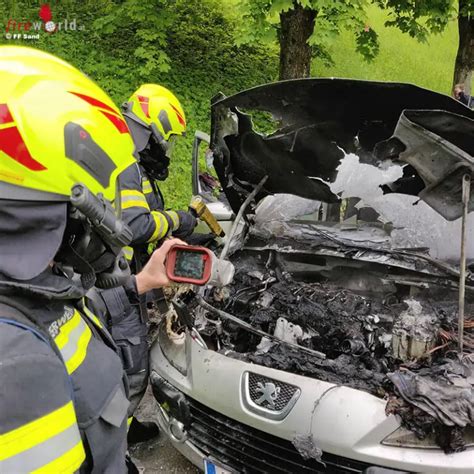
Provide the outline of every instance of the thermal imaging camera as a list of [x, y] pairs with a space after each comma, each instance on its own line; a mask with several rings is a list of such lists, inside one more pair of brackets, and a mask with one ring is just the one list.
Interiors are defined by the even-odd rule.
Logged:
[[207, 284], [221, 287], [227, 285], [232, 281], [235, 269], [231, 262], [217, 258], [215, 254], [206, 247], [182, 245], [178, 244], [170, 248], [166, 261], [166, 271], [169, 279], [176, 282], [199, 285], [203, 285]]

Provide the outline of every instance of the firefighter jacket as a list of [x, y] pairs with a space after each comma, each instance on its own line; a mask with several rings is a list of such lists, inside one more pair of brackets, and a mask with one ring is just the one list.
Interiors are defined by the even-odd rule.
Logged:
[[141, 304], [141, 300], [135, 292], [131, 291], [129, 285], [105, 290], [93, 289], [87, 293], [89, 306], [95, 314], [105, 315], [104, 323], [113, 338], [122, 361], [123, 367], [127, 374], [129, 385], [129, 404], [128, 417], [132, 416], [146, 390], [148, 378], [148, 347], [147, 336], [148, 332], [145, 301]]
[[76, 297], [81, 294], [66, 277], [54, 275], [48, 270], [35, 279], [27, 282], [13, 282], [0, 279], [0, 473], [46, 472], [51, 473], [81, 472], [104, 473], [124, 473], [126, 449], [127, 382], [113, 341], [100, 320], [85, 305], [86, 299]]
[[135, 162], [120, 175], [122, 219], [132, 228], [133, 236], [130, 248], [125, 249], [126, 256], [130, 260], [133, 253], [139, 251], [146, 254], [148, 244], [160, 241], [169, 234], [178, 229], [180, 223], [178, 213], [174, 211], [165, 211], [163, 197], [155, 183], [149, 179], [143, 167]]

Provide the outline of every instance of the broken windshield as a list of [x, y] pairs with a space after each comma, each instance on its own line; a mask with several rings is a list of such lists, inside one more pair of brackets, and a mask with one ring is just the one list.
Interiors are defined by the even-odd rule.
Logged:
[[[279, 222], [287, 222], [291, 220], [322, 221], [321, 225], [339, 223], [337, 230], [343, 237], [355, 228], [370, 225], [381, 227], [389, 238], [389, 244], [391, 249], [405, 249], [428, 250], [430, 257], [455, 263], [459, 260], [461, 233], [461, 219], [448, 221], [416, 196], [394, 193], [384, 194], [383, 186], [402, 177], [404, 169], [399, 165], [391, 165], [384, 169], [368, 164], [362, 163], [356, 154], [346, 154], [337, 169], [338, 173], [334, 182], [329, 184], [331, 191], [343, 199], [342, 204], [327, 204], [289, 194], [276, 194], [265, 198], [257, 208], [255, 221], [257, 226], [265, 226], [268, 231]], [[467, 251], [468, 259], [474, 259], [474, 245], [473, 232], [474, 218], [471, 212], [468, 218]]]

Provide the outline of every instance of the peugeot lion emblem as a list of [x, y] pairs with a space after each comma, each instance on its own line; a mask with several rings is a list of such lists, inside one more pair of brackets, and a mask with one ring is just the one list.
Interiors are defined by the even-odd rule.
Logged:
[[300, 388], [294, 385], [281, 381], [270, 378], [261, 374], [250, 372], [244, 372], [242, 379], [241, 388], [242, 399], [243, 403], [248, 410], [266, 418], [273, 420], [281, 420], [285, 418], [291, 410], [300, 396], [301, 392]]
[[254, 402], [260, 405], [266, 401], [273, 408], [275, 407], [275, 403], [274, 403], [277, 399], [280, 393], [280, 387], [276, 387], [274, 383], [267, 383], [263, 384], [262, 382], [258, 382], [256, 391], [262, 395]]

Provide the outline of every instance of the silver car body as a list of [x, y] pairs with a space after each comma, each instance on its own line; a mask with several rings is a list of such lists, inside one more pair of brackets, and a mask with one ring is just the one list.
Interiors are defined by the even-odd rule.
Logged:
[[[151, 382], [158, 400], [157, 417], [161, 429], [167, 434], [175, 448], [202, 470], [208, 458], [220, 466], [236, 465], [247, 472], [321, 472], [324, 466], [316, 460], [322, 454], [328, 472], [391, 472], [474, 473], [474, 446], [471, 430], [465, 451], [447, 455], [433, 441], [418, 442], [412, 433], [402, 428], [398, 417], [384, 413], [388, 402], [363, 391], [239, 360], [207, 348], [199, 334], [189, 328], [177, 338], [164, 319], [161, 324], [158, 336], [151, 349]], [[293, 176], [293, 181], [282, 182], [277, 171], [266, 184], [268, 193], [277, 192], [296, 193], [301, 182], [306, 187], [300, 196], [313, 199], [334, 198], [332, 192], [322, 180], [313, 179], [316, 174]], [[218, 202], [202, 190], [199, 183], [197, 150], [201, 141], [208, 141], [210, 137], [197, 133], [193, 170], [193, 193], [207, 196], [210, 207], [223, 223], [226, 234], [230, 230], [240, 195], [230, 195], [233, 211], [222, 202]], [[249, 387], [250, 376], [258, 386], [259, 396], [276, 403], [286, 396], [278, 410], [263, 409]], [[279, 101], [272, 111], [276, 117], [291, 101], [293, 86], [287, 82], [274, 85], [286, 89], [287, 99]], [[362, 86], [371, 91], [374, 84], [341, 81], [343, 90], [356, 90]], [[432, 102], [432, 93], [416, 89], [421, 98], [416, 108], [425, 108]], [[186, 427], [170, 407], [173, 403], [193, 422]], [[241, 168], [241, 178], [255, 185], [261, 178]], [[438, 97], [444, 104], [441, 108], [459, 113], [459, 104]], [[313, 103], [324, 102], [324, 89], [316, 102], [300, 97], [302, 111]], [[241, 94], [236, 96], [237, 105], [247, 107], [255, 102]], [[437, 192], [432, 192], [430, 206], [441, 214]], [[232, 122], [224, 112], [213, 117], [222, 120], [232, 132]], [[298, 81], [298, 86], [311, 89], [317, 80]], [[222, 186], [232, 188], [234, 182], [221, 174]], [[236, 240], [246, 231], [242, 220], [235, 235]], [[390, 107], [399, 114], [396, 90]], [[247, 153], [257, 163], [260, 155], [248, 148]], [[273, 95], [267, 92], [262, 97], [273, 105]], [[368, 104], [378, 110], [378, 104], [360, 99], [364, 107]], [[338, 149], [333, 149], [335, 167], [339, 164]], [[334, 102], [328, 101], [326, 114], [332, 113]], [[170, 402], [163, 401], [162, 390], [168, 391]], [[332, 88], [331, 80], [321, 80], [324, 87]], [[396, 89], [396, 85], [379, 85], [380, 89]], [[415, 208], [411, 200], [406, 205], [407, 211]], [[346, 115], [344, 104], [340, 105], [342, 118]], [[414, 86], [403, 86], [402, 90], [411, 90]], [[278, 186], [286, 186], [286, 190], [278, 191]], [[300, 440], [312, 440], [305, 446]], [[385, 101], [381, 111], [388, 109]], [[459, 210], [453, 207], [453, 217]]]
[[[381, 445], [383, 439], [401, 427], [395, 416], [385, 416], [385, 402], [365, 392], [312, 379], [232, 359], [203, 347], [187, 333], [185, 344], [186, 353], [187, 375], [180, 373], [163, 354], [159, 338], [151, 349], [151, 371], [163, 378], [182, 393], [227, 417], [266, 433], [291, 442], [297, 433], [311, 432], [321, 450], [347, 458], [361, 461], [369, 465], [382, 466], [410, 472], [455, 473], [473, 473], [474, 448], [468, 448], [465, 452], [447, 455], [439, 449], [405, 448]], [[248, 407], [249, 398], [244, 389], [244, 376], [246, 372], [260, 374], [269, 378], [296, 386], [300, 389], [301, 393], [293, 408], [283, 420], [275, 421], [252, 411]], [[200, 449], [185, 435], [180, 439], [171, 432], [170, 425], [176, 422], [170, 418], [163, 409], [159, 408], [157, 416], [160, 427], [169, 437], [174, 447], [202, 470], [208, 454]]]

